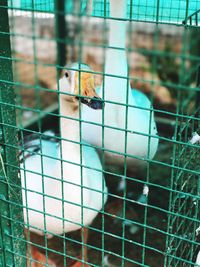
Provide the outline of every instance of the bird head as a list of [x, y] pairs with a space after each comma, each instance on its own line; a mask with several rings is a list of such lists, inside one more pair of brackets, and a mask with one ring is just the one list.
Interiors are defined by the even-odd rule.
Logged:
[[70, 70], [65, 71], [64, 76], [60, 79], [59, 84], [59, 90], [64, 93], [63, 96], [66, 100], [77, 102], [78, 102], [80, 98], [80, 102], [84, 104], [93, 109], [101, 109], [103, 108], [103, 104], [102, 100], [97, 94], [95, 88], [95, 83], [94, 74], [90, 72], [92, 71], [88, 65], [76, 63], [72, 65]]

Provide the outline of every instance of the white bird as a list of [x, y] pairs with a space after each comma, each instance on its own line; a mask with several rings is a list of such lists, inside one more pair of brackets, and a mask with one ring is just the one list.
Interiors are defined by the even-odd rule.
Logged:
[[190, 141], [188, 141], [192, 144], [196, 144], [200, 143], [200, 135], [196, 132], [195, 131], [192, 135], [192, 137]]
[[[105, 80], [101, 87], [97, 91], [100, 96], [104, 98], [105, 101], [108, 101], [105, 106], [104, 112], [98, 110], [98, 114], [90, 112], [88, 108], [84, 107], [82, 112], [84, 120], [89, 122], [82, 124], [83, 132], [83, 139], [101, 148], [102, 146], [106, 149], [105, 152], [108, 166], [112, 162], [124, 164], [124, 152], [132, 156], [127, 157], [127, 163], [131, 163], [137, 158], [147, 159], [152, 159], [157, 151], [158, 141], [157, 131], [151, 104], [148, 98], [141, 92], [135, 89], [131, 89], [130, 83], [128, 79], [128, 68], [126, 52], [126, 21], [122, 20], [126, 18], [127, 4], [125, 0], [110, 0], [110, 17], [116, 19], [109, 19], [109, 46], [106, 50], [105, 61]], [[91, 122], [99, 124], [99, 126], [89, 123]], [[101, 127], [103, 123], [106, 127]], [[111, 101], [117, 104], [109, 103]], [[116, 20], [117, 17], [121, 20]]]
[[195, 267], [199, 267], [200, 265], [200, 250], [197, 255], [196, 262], [195, 263]]
[[[52, 135], [47, 133], [49, 137], [42, 136], [38, 139], [29, 140], [25, 145], [24, 159], [21, 165], [21, 176], [24, 210], [24, 216], [25, 222], [30, 230], [39, 234], [61, 234], [79, 229], [92, 223], [92, 222], [107, 200], [107, 191], [100, 161], [95, 149], [89, 146], [85, 142], [81, 147], [80, 126], [79, 102], [89, 105], [91, 112], [97, 113], [94, 109], [102, 109], [102, 101], [95, 92], [94, 79], [93, 75], [86, 72], [89, 68], [87, 65], [82, 64], [80, 68], [84, 71], [79, 76], [78, 71], [68, 71], [65, 75], [59, 82], [60, 114], [61, 142], [56, 142]], [[81, 97], [77, 97], [71, 94], [78, 94], [80, 89]], [[82, 169], [80, 165], [86, 166]], [[86, 98], [91, 96], [91, 99]]]

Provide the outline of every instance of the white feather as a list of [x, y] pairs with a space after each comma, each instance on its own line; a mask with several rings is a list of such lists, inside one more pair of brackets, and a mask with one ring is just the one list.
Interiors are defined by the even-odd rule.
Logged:
[[200, 250], [197, 255], [196, 262], [195, 263], [195, 267], [200, 267]]
[[200, 142], [200, 135], [196, 132], [194, 132], [192, 137], [190, 141], [188, 141], [192, 144], [195, 144]]
[[[21, 166], [21, 180], [23, 189], [24, 219], [30, 229], [36, 233], [43, 234], [47, 231], [48, 234], [59, 234], [76, 230], [91, 223], [107, 200], [107, 190], [102, 172], [102, 167], [97, 153], [94, 148], [90, 147], [85, 143], [82, 147], [82, 155], [80, 152], [80, 127], [79, 122], [73, 119], [79, 119], [79, 112], [72, 107], [73, 102], [68, 102], [62, 98], [62, 94], [60, 94], [60, 112], [61, 138], [63, 139], [59, 145], [44, 138], [39, 142], [40, 146], [40, 153], [34, 154], [25, 159]], [[58, 89], [62, 92], [71, 93], [72, 88], [69, 83], [66, 77], [60, 80]], [[53, 136], [52, 132], [47, 132], [48, 135]], [[80, 163], [87, 167], [81, 168]], [[72, 119], [68, 119], [65, 117], [71, 117]], [[38, 145], [38, 141], [34, 143]]]
[[[101, 148], [103, 144], [106, 149], [116, 151], [116, 153], [105, 151], [106, 158], [108, 163], [109, 161], [116, 164], [124, 164], [124, 156], [119, 154], [126, 152], [132, 156], [127, 158], [127, 163], [131, 163], [135, 161], [137, 157], [145, 158], [147, 157], [151, 159], [157, 151], [158, 143], [157, 131], [153, 112], [150, 111], [151, 107], [151, 104], [147, 97], [142, 93], [130, 87], [130, 83], [126, 78], [128, 75], [128, 68], [126, 50], [126, 22], [122, 20], [110, 19], [109, 24], [110, 29], [109, 36], [109, 47], [106, 51], [105, 64], [105, 73], [110, 75], [105, 75], [104, 83], [100, 89], [99, 95], [104, 97], [105, 101], [113, 101], [119, 103], [117, 104], [105, 103], [104, 112], [100, 111], [91, 112], [87, 107], [83, 107], [82, 118], [86, 121], [99, 124], [99, 126], [89, 123], [82, 123], [83, 137], [86, 141]], [[123, 19], [126, 18], [126, 6], [127, 4], [125, 0], [110, 0], [110, 17]], [[125, 104], [128, 103], [131, 107], [126, 108]], [[101, 127], [102, 123], [104, 123], [105, 127]], [[152, 137], [147, 136], [152, 134]], [[110, 127], [116, 128], [114, 129], [108, 127]]]

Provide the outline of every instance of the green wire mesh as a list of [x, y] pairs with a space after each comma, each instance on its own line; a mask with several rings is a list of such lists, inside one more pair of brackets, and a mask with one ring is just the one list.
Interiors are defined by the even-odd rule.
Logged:
[[[101, 211], [93, 224], [88, 226], [90, 238], [87, 246], [89, 250], [89, 262], [91, 266], [166, 266], [195, 266], [196, 257], [199, 250], [199, 236], [195, 233], [200, 225], [199, 210], [199, 143], [189, 143], [195, 131], [200, 134], [199, 114], [200, 89], [199, 85], [200, 45], [200, 2], [191, 0], [162, 1], [130, 0], [128, 4], [127, 21], [127, 49], [129, 69], [129, 77], [132, 87], [136, 88], [148, 95], [153, 105], [159, 134], [159, 149], [154, 159], [139, 159], [147, 162], [147, 166], [132, 171], [125, 164], [121, 173], [105, 165], [103, 153], [101, 157], [108, 188], [108, 203]], [[50, 240], [46, 230], [43, 237], [33, 236], [30, 224], [24, 225], [22, 212], [21, 189], [18, 174], [20, 168], [16, 155], [19, 150], [26, 154], [26, 148], [23, 142], [25, 136], [36, 133], [41, 143], [44, 130], [53, 129], [59, 134], [59, 110], [58, 97], [55, 88], [66, 63], [75, 62], [86, 62], [93, 67], [98, 86], [105, 78], [105, 50], [107, 46], [107, 19], [109, 15], [109, 1], [95, 0], [92, 15], [88, 11], [87, 1], [22, 1], [1, 1], [0, 8], [1, 15], [0, 22], [0, 99], [1, 150], [0, 203], [1, 210], [0, 233], [0, 266], [25, 266], [27, 262], [34, 262], [29, 251], [31, 245], [36, 247], [49, 259], [57, 259], [57, 266], [69, 266], [73, 260], [81, 260], [79, 256], [84, 254], [84, 234], [73, 233], [55, 236]], [[141, 197], [143, 186], [149, 186], [149, 197], [143, 201]], [[127, 183], [120, 192], [116, 189], [119, 181]], [[41, 160], [46, 157], [54, 158], [54, 155], [46, 155], [41, 152]], [[22, 233], [25, 226], [28, 230], [25, 238]], [[99, 150], [105, 151], [104, 142]], [[48, 217], [44, 210], [44, 221]], [[9, 21], [4, 19], [9, 14]]]
[[[179, 24], [187, 18], [189, 19], [200, 7], [199, 1], [195, 0], [194, 1], [178, 0], [171, 1], [157, 0], [152, 1], [140, 0], [133, 1], [131, 0], [127, 0], [128, 7], [128, 17], [132, 20], [138, 21], [153, 22], [166, 23], [175, 24]], [[54, 13], [54, 1], [47, 1], [49, 2], [39, 0], [35, 1], [20, 0], [16, 1], [11, 0], [9, 3], [9, 7], [16, 9], [28, 10], [32, 11], [33, 7], [35, 11], [46, 12]], [[99, 0], [94, 0], [94, 7], [92, 15], [96, 17], [104, 17], [109, 15], [109, 1]], [[79, 1], [66, 1], [65, 10], [65, 14], [72, 14], [77, 2], [80, 2], [80, 12], [83, 13], [86, 11], [87, 0], [81, 0]], [[195, 19], [198, 23], [200, 22], [199, 15]], [[133, 11], [130, 15], [130, 6], [132, 6]]]

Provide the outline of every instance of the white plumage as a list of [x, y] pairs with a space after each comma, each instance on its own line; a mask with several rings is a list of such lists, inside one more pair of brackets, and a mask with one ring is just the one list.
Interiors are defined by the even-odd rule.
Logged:
[[[67, 96], [60, 94], [60, 114], [62, 117], [60, 121], [62, 143], [55, 142], [51, 134], [50, 139], [46, 138], [36, 139], [28, 142], [26, 146], [31, 151], [30, 154], [20, 166], [26, 170], [21, 172], [21, 179], [23, 190], [24, 217], [31, 230], [42, 235], [46, 230], [50, 234], [59, 234], [76, 230], [91, 223], [101, 209], [107, 198], [107, 190], [102, 172], [102, 168], [101, 163], [95, 149], [86, 145], [82, 145], [82, 160], [81, 162], [80, 137], [79, 115], [78, 102], [73, 96]], [[61, 92], [73, 93], [71, 85], [65, 76], [59, 82]], [[81, 176], [81, 169], [80, 164], [89, 168], [82, 168], [82, 179]], [[91, 109], [91, 113], [96, 111]], [[71, 78], [75, 78], [73, 74]]]
[[197, 255], [196, 262], [195, 263], [195, 267], [199, 267], [200, 265], [200, 250]]
[[[107, 159], [113, 163], [119, 164], [124, 162], [124, 156], [122, 155], [125, 152], [132, 156], [126, 159], [127, 161], [132, 163], [135, 158], [153, 158], [157, 150], [158, 142], [157, 131], [151, 104], [148, 98], [143, 93], [131, 88], [129, 80], [125, 77], [128, 77], [128, 68], [126, 52], [126, 22], [122, 20], [114, 20], [110, 19], [109, 24], [109, 48], [106, 49], [105, 66], [105, 72], [106, 74], [104, 84], [97, 91], [101, 97], [104, 96], [105, 101], [112, 101], [117, 104], [106, 103], [104, 111], [104, 119], [103, 121], [102, 111], [97, 111], [98, 115], [94, 114], [86, 107], [83, 108], [83, 119], [87, 121], [100, 124], [100, 126], [88, 123], [83, 123], [83, 137], [86, 141], [91, 143], [100, 147], [104, 144], [105, 149], [122, 153], [121, 155], [107, 151], [106, 152]], [[126, 18], [126, 0], [110, 0], [110, 17], [123, 19]], [[104, 130], [104, 139], [102, 132], [102, 123], [105, 125]], [[107, 76], [107, 74], [115, 76], [116, 77]], [[127, 102], [128, 107], [125, 106]]]

